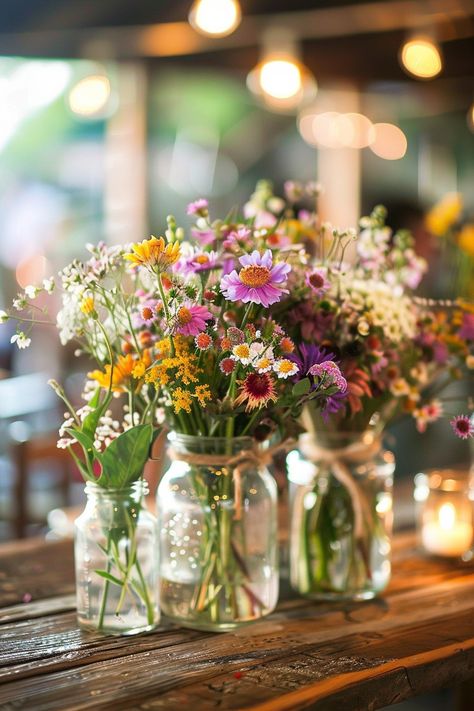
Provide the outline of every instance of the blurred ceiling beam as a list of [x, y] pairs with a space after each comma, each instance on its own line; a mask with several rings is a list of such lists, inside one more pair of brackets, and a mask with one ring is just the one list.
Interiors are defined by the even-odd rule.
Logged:
[[263, 33], [270, 26], [284, 26], [302, 40], [321, 40], [351, 36], [393, 32], [397, 30], [413, 31], [435, 28], [440, 42], [474, 36], [474, 0], [392, 0], [291, 12], [249, 16], [245, 16], [239, 28], [232, 35], [218, 40], [202, 36], [193, 30], [187, 22], [177, 22], [132, 26], [30, 31], [20, 33], [0, 34], [0, 55], [64, 57], [84, 57], [102, 59], [115, 59], [149, 57], [175, 57], [247, 47], [258, 47]]

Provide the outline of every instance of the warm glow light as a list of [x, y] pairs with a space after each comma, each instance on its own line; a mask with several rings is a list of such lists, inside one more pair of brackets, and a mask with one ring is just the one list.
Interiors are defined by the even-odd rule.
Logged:
[[288, 99], [297, 95], [302, 90], [302, 80], [300, 68], [296, 62], [289, 59], [272, 59], [264, 62], [260, 69], [260, 84], [263, 91], [270, 96], [279, 99]]
[[470, 107], [467, 116], [467, 123], [470, 130], [474, 132], [474, 102]]
[[44, 256], [40, 254], [35, 254], [21, 261], [16, 268], [16, 278], [17, 282], [22, 289], [29, 285], [41, 284], [42, 280], [45, 278], [48, 266], [48, 262]]
[[455, 524], [456, 520], [456, 512], [455, 508], [453, 504], [448, 502], [441, 505], [438, 512], [438, 516], [441, 529], [449, 530], [453, 528]]
[[109, 100], [111, 93], [111, 88], [109, 80], [105, 75], [92, 75], [84, 78], [77, 83], [71, 90], [69, 96], [69, 105], [72, 111], [80, 116], [89, 117], [93, 117], [100, 113], [106, 106]]
[[361, 149], [370, 145], [375, 141], [375, 131], [372, 123], [369, 118], [361, 114], [355, 113], [347, 113], [340, 116], [338, 121], [340, 129], [343, 133], [343, 145], [353, 148]]
[[405, 43], [402, 48], [401, 55], [401, 60], [406, 70], [414, 76], [424, 79], [429, 79], [434, 77], [439, 74], [442, 68], [442, 61], [440, 52], [438, 48], [431, 40], [422, 38], [415, 38]]
[[189, 16], [189, 20], [191, 24], [195, 29], [203, 34], [214, 37], [223, 37], [233, 32], [239, 24], [241, 19], [241, 13], [240, 6], [237, 0], [196, 0], [191, 9]]
[[340, 129], [341, 125], [339, 120], [342, 115], [337, 112], [325, 112], [314, 116], [312, 128], [315, 141], [318, 145], [329, 148], [337, 148], [342, 147], [343, 143], [341, 139]]
[[378, 156], [387, 160], [397, 160], [403, 158], [407, 149], [407, 140], [405, 135], [401, 129], [393, 124], [385, 123], [378, 123], [373, 125], [374, 135], [374, 139], [369, 148]]

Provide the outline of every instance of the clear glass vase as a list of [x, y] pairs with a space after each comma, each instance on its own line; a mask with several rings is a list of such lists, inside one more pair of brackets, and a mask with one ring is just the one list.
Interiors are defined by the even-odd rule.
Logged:
[[148, 492], [147, 484], [143, 480], [139, 480], [126, 489], [105, 489], [93, 483], [86, 484], [87, 503], [84, 511], [75, 522], [75, 562], [78, 623], [82, 628], [111, 635], [130, 635], [151, 630], [159, 623], [158, 542], [158, 532], [156, 518], [145, 508], [144, 497]]
[[388, 585], [391, 571], [392, 493], [394, 462], [393, 454], [382, 449], [380, 439], [372, 430], [361, 433], [321, 433], [301, 436], [298, 450], [290, 451], [287, 461], [290, 489], [290, 575], [292, 587], [301, 594], [312, 598], [326, 600], [351, 599], [359, 600], [372, 599]]
[[160, 550], [161, 604], [163, 612], [181, 625], [205, 630], [224, 631], [258, 619], [271, 612], [276, 605], [278, 593], [277, 540], [277, 490], [275, 481], [261, 461], [262, 452], [251, 438], [198, 437], [173, 433], [169, 437], [169, 455], [173, 462], [158, 486], [157, 505], [160, 534]]

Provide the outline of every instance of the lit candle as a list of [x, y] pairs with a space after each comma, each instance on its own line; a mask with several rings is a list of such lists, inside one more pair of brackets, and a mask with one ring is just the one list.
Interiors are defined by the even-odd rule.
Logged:
[[450, 502], [445, 502], [437, 509], [437, 518], [424, 522], [422, 525], [421, 535], [424, 548], [430, 553], [442, 556], [455, 557], [459, 557], [469, 550], [472, 544], [473, 538], [473, 527], [471, 523], [459, 519], [454, 504]]

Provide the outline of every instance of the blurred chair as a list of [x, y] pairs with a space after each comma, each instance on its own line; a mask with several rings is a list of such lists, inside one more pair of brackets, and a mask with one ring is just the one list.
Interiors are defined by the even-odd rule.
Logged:
[[[56, 395], [47, 384], [47, 375], [42, 372], [0, 380], [0, 463], [3, 474], [0, 483], [3, 502], [3, 517], [9, 525], [15, 537], [25, 537], [29, 523], [45, 523], [48, 508], [43, 512], [33, 511], [39, 507], [30, 505], [30, 495], [32, 491], [32, 475], [38, 472], [38, 465], [42, 466], [47, 475], [40, 480], [42, 484], [49, 479], [50, 468], [54, 487], [58, 491], [60, 503], [67, 503], [69, 488], [69, 463], [67, 453], [56, 448], [57, 429], [60, 418], [60, 411]], [[40, 496], [31, 497], [32, 501], [43, 496], [44, 488], [37, 490]]]

